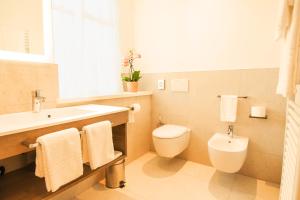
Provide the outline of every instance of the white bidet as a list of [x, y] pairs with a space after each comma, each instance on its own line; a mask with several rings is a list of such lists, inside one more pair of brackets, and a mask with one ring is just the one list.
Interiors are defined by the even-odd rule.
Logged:
[[228, 173], [234, 173], [239, 171], [244, 163], [246, 158], [247, 154], [248, 143], [249, 139], [245, 137], [238, 136], [230, 137], [230, 136], [226, 134], [216, 133], [214, 136], [209, 139], [208, 144], [209, 157], [212, 164], [217, 170]]

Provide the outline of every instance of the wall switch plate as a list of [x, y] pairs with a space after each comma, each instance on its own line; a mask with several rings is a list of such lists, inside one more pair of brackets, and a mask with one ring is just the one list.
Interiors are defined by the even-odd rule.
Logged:
[[162, 80], [158, 80], [157, 83], [157, 89], [160, 90], [164, 90], [165, 88], [165, 80], [161, 79]]
[[176, 92], [188, 92], [189, 90], [189, 80], [187, 79], [175, 79], [171, 80], [171, 91]]

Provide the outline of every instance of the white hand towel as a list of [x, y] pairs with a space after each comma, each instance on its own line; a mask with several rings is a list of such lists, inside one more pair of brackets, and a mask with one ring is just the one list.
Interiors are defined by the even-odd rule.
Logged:
[[224, 122], [234, 122], [236, 121], [237, 107], [238, 97], [235, 95], [223, 95], [221, 96], [220, 111], [220, 120]]
[[114, 149], [112, 135], [112, 126], [110, 121], [104, 121], [97, 123], [93, 124], [83, 127], [85, 134], [82, 135], [82, 137], [87, 137], [82, 139], [83, 143], [82, 142], [83, 151], [83, 155], [88, 155], [84, 159], [85, 162], [88, 161], [90, 165], [91, 169], [95, 169], [104, 165], [111, 161], [115, 158], [114, 153]]
[[80, 139], [80, 135], [77, 129], [73, 128], [65, 130], [44, 135], [38, 138], [37, 141], [39, 144], [36, 149], [36, 169], [35, 174], [39, 177], [45, 177], [47, 191], [51, 191], [54, 192], [62, 186], [83, 175], [83, 167], [81, 147]]

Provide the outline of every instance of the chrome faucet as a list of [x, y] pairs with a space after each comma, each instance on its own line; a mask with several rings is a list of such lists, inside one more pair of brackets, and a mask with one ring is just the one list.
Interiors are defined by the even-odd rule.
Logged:
[[34, 91], [33, 92], [33, 112], [37, 113], [41, 111], [41, 103], [44, 102], [45, 102], [46, 97], [44, 97], [40, 95], [41, 91], [40, 90], [36, 90]]
[[229, 125], [227, 134], [232, 138], [233, 138], [233, 125]]

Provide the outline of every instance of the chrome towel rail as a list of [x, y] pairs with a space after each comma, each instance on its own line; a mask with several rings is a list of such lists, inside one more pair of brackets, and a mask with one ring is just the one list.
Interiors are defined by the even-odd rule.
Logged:
[[[20, 143], [30, 149], [32, 149], [36, 148], [39, 144], [38, 142], [34, 143], [32, 143], [29, 141], [26, 140]], [[83, 131], [79, 131], [80, 135], [84, 134], [86, 132], [82, 130]]]

